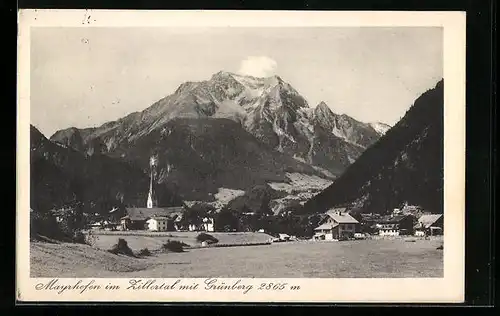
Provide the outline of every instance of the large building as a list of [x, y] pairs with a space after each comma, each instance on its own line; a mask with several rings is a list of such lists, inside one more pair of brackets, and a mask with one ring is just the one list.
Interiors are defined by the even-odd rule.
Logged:
[[325, 218], [320, 222], [320, 226], [316, 227], [315, 232], [314, 239], [325, 240], [337, 240], [343, 238], [352, 237], [359, 229], [360, 223], [356, 219], [349, 215], [346, 208], [333, 208], [328, 211]]
[[126, 208], [126, 216], [121, 218], [121, 225], [123, 230], [140, 230], [163, 231], [171, 231], [175, 230], [174, 224], [177, 217], [181, 215], [186, 209], [182, 206], [178, 207], [169, 207], [161, 208], [157, 207], [151, 208]]

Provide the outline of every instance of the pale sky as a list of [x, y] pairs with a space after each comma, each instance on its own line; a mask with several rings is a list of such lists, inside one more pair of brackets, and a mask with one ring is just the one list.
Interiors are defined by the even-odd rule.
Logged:
[[443, 34], [441, 28], [406, 27], [388, 28], [358, 28], [336, 27], [312, 28], [278, 28], [33, 28], [31, 34], [31, 122], [48, 137], [60, 129], [71, 127], [81, 128], [95, 126], [117, 119], [135, 111], [142, 111], [158, 100], [173, 93], [182, 82], [207, 80], [215, 73], [221, 70], [258, 76], [278, 75], [291, 84], [313, 107], [324, 100], [336, 114], [346, 114], [365, 122], [379, 121], [393, 125], [400, 119], [418, 96], [435, 85], [443, 76]]

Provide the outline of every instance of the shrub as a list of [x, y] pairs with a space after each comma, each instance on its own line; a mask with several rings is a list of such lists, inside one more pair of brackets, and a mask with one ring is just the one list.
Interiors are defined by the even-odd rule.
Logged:
[[140, 250], [138, 254], [140, 256], [150, 256], [152, 255], [148, 248], [144, 248]]
[[201, 242], [206, 242], [209, 244], [217, 243], [219, 240], [211, 235], [204, 233], [200, 233], [196, 238], [198, 242], [203, 243]]
[[72, 240], [75, 243], [84, 244], [88, 244], [87, 241], [86, 237], [84, 233], [80, 231], [76, 231], [73, 233]]
[[183, 252], [184, 250], [183, 248], [189, 245], [186, 244], [178, 241], [173, 241], [167, 240], [167, 242], [161, 246], [164, 251], [179, 252]]
[[96, 242], [99, 238], [90, 231], [86, 234], [85, 235], [85, 244], [89, 245], [90, 246], [94, 246]]
[[136, 257], [133, 252], [131, 248], [129, 247], [127, 242], [125, 239], [119, 238], [117, 244], [114, 245], [108, 252], [115, 254], [121, 254], [133, 257]]

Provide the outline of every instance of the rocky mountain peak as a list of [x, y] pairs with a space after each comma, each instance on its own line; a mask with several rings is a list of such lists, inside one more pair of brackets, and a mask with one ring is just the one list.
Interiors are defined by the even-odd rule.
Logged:
[[316, 107], [313, 112], [317, 115], [328, 116], [333, 116], [334, 114], [333, 112], [327, 104], [323, 101], [321, 101]]
[[323, 109], [325, 108], [329, 108], [325, 101], [321, 101], [317, 106], [317, 108]]
[[225, 71], [220, 71], [212, 75], [210, 80], [234, 80], [234, 76], [233, 78], [234, 73], [229, 72]]
[[184, 92], [189, 91], [198, 85], [197, 84], [196, 82], [187, 81], [189, 82], [185, 82], [180, 85], [175, 92], [175, 94], [178, 94]]

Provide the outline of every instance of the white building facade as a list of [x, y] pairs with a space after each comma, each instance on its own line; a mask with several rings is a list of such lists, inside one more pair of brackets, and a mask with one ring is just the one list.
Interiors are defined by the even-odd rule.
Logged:
[[165, 217], [155, 217], [151, 218], [146, 221], [148, 226], [148, 230], [153, 231], [167, 231], [167, 227], [168, 219]]
[[387, 228], [383, 228], [379, 229], [379, 235], [382, 236], [388, 236], [395, 237], [400, 235], [400, 231], [399, 229]]
[[345, 208], [335, 208], [330, 210], [326, 213], [327, 217], [321, 222], [321, 225], [315, 228], [315, 232], [314, 239], [325, 240], [337, 240], [341, 238], [349, 236], [353, 236], [358, 230], [359, 226], [359, 222], [354, 218], [347, 213]]
[[210, 232], [214, 232], [214, 220], [211, 216], [210, 218], [204, 218], [203, 221], [203, 227], [205, 231]]

